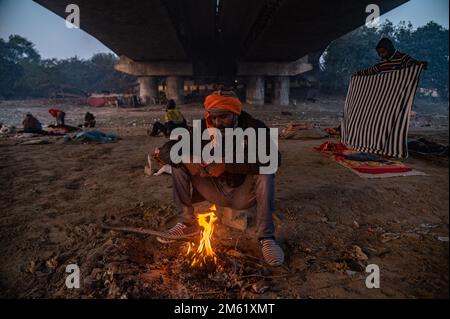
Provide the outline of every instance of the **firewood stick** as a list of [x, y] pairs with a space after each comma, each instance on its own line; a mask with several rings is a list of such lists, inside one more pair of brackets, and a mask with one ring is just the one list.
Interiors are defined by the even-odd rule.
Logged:
[[188, 241], [198, 235], [198, 233], [193, 233], [180, 236], [170, 235], [164, 232], [156, 231], [142, 228], [122, 227], [118, 227], [110, 226], [102, 224], [103, 225], [99, 225], [100, 228], [110, 230], [122, 232], [133, 233], [141, 234], [146, 235], [156, 236], [171, 240], [179, 240]]
[[254, 277], [266, 279], [284, 278], [289, 276], [293, 274], [288, 274], [278, 275], [266, 276], [257, 274], [253, 274], [251, 275], [247, 275], [239, 277], [242, 278], [249, 278]]

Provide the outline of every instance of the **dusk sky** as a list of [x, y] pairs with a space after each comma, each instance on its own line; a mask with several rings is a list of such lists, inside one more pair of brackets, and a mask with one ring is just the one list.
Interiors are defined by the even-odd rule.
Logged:
[[[89, 58], [94, 54], [100, 52], [112, 52], [97, 40], [83, 31], [76, 29], [69, 29], [65, 27], [65, 22], [63, 19], [37, 4], [31, 0], [0, 0], [0, 37], [6, 39], [12, 34], [17, 34], [27, 38], [35, 44], [37, 49], [43, 58], [68, 58], [76, 55], [81, 58]], [[448, 28], [449, 24], [449, 0], [411, 0], [411, 1], [382, 16], [382, 21], [388, 19], [395, 24], [401, 21], [411, 21], [414, 27], [421, 26], [432, 20]]]

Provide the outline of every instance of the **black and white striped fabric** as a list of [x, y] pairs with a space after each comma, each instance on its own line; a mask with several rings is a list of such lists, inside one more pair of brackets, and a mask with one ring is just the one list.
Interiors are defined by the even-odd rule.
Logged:
[[261, 242], [260, 243], [263, 255], [265, 262], [271, 266], [278, 266], [284, 263], [284, 253], [280, 246], [277, 244], [275, 240], [271, 239], [263, 239], [259, 241]]
[[[181, 223], [177, 223], [176, 225], [169, 230], [167, 232], [168, 235], [178, 236], [183, 237], [181, 236], [185, 235], [185, 230], [187, 227], [187, 226]], [[157, 237], [156, 240], [163, 244], [169, 244], [174, 242], [174, 240], [164, 238], [160, 237]]]
[[341, 142], [351, 149], [364, 152], [394, 157], [404, 158], [408, 156], [407, 141], [410, 113], [422, 68], [419, 64], [399, 70], [366, 76], [352, 76], [345, 104], [344, 114], [341, 127]]

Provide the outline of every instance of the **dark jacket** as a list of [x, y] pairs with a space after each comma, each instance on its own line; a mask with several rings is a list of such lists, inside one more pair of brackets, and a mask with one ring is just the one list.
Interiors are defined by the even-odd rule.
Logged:
[[[218, 179], [225, 179], [230, 186], [235, 187], [243, 183], [244, 180], [247, 175], [258, 175], [260, 167], [265, 165], [258, 162], [256, 163], [248, 163], [247, 152], [247, 147], [245, 147], [244, 163], [225, 163], [225, 173]], [[248, 128], [254, 128], [256, 132], [256, 140], [259, 141], [258, 128], [266, 128], [266, 141], [269, 141], [270, 135], [267, 126], [261, 121], [252, 117], [251, 115], [244, 111], [239, 115], [238, 120], [237, 127], [244, 130]], [[177, 141], [170, 140], [160, 148], [160, 159], [164, 162], [174, 166], [170, 159], [170, 149]], [[206, 128], [206, 122], [203, 118], [201, 125], [202, 133]], [[278, 150], [278, 166], [281, 166], [281, 155]], [[202, 148], [210, 142], [211, 141], [202, 141]], [[270, 146], [267, 142], [266, 154], [269, 154]], [[236, 145], [234, 145], [234, 154], [236, 154]], [[225, 150], [223, 149], [222, 155], [225, 156]], [[223, 148], [225, 148], [225, 143], [222, 142]], [[191, 149], [193, 144], [191, 139]], [[256, 148], [257, 153], [258, 155], [258, 148]]]
[[39, 132], [42, 130], [42, 126], [40, 122], [33, 116], [29, 114], [28, 113], [22, 123], [23, 125], [23, 129], [25, 133], [34, 133]]

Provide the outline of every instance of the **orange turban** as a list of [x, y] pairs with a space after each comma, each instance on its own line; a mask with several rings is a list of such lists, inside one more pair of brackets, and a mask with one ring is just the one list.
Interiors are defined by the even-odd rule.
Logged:
[[221, 91], [217, 91], [206, 97], [204, 105], [206, 112], [205, 116], [207, 125], [209, 128], [211, 125], [209, 121], [209, 112], [214, 109], [228, 111], [233, 113], [237, 115], [240, 115], [242, 107], [241, 103], [234, 93], [234, 92]]

